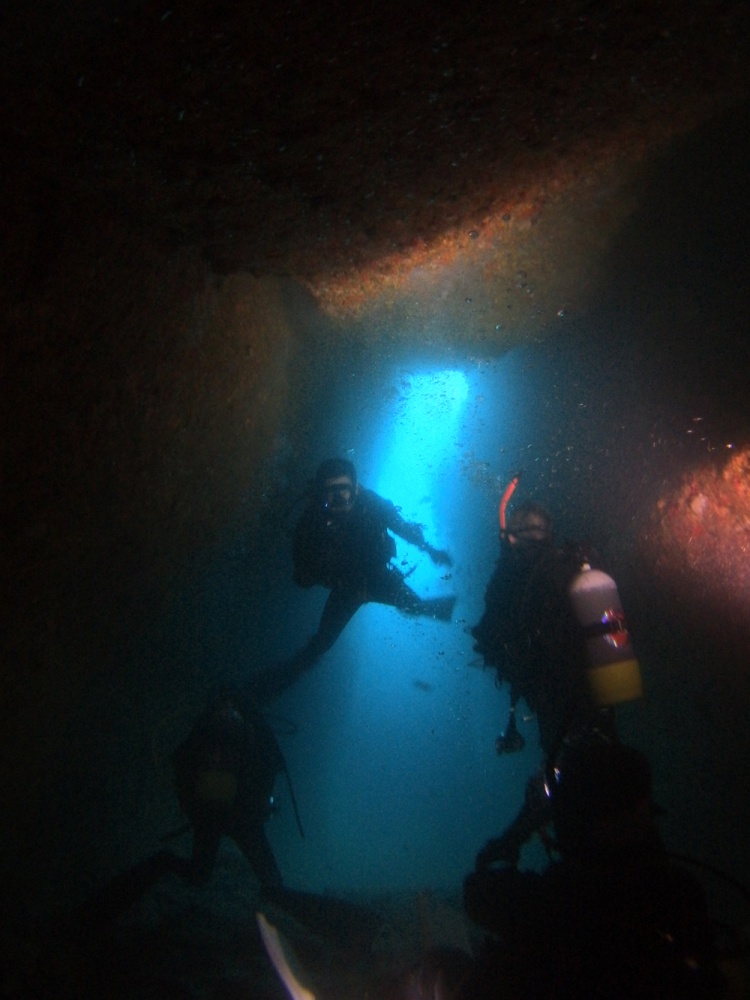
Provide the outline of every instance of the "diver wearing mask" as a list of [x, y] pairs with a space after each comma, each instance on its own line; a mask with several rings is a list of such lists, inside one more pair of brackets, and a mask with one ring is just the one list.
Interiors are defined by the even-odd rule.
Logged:
[[422, 599], [405, 581], [405, 576], [391, 561], [396, 554], [394, 534], [425, 552], [436, 565], [451, 566], [449, 553], [432, 547], [425, 539], [422, 526], [406, 521], [392, 502], [363, 487], [358, 481], [354, 464], [345, 459], [333, 458], [322, 462], [316, 473], [310, 500], [294, 531], [293, 542], [294, 582], [301, 587], [323, 586], [330, 591], [316, 633], [291, 660], [268, 672], [263, 681], [263, 697], [274, 695], [294, 681], [300, 672], [313, 666], [334, 643], [356, 611], [365, 603], [372, 602], [393, 606], [408, 614], [432, 617], [446, 622], [450, 621], [456, 596]]
[[[543, 759], [548, 763], [555, 760], [565, 740], [594, 730], [608, 740], [616, 740], [614, 708], [597, 705], [591, 691], [585, 637], [570, 600], [569, 589], [586, 560], [579, 545], [568, 544], [559, 548], [554, 544], [552, 520], [546, 510], [532, 501], [517, 505], [506, 522], [504, 506], [517, 482], [516, 476], [504, 496], [500, 509], [501, 553], [485, 593], [485, 608], [481, 620], [472, 630], [476, 649], [497, 672], [498, 682], [510, 685], [510, 714], [506, 728], [495, 744], [498, 754], [520, 751], [526, 743], [516, 724], [515, 708], [521, 697], [536, 716]], [[481, 869], [499, 860], [516, 865], [523, 844], [549, 820], [547, 803], [541, 791], [544, 769], [530, 779], [521, 811], [503, 835], [488, 842], [477, 857], [477, 867]]]
[[511, 712], [506, 732], [497, 740], [498, 753], [518, 751], [525, 743], [516, 725], [514, 709], [521, 697], [537, 717], [540, 743], [545, 756], [554, 758], [563, 737], [592, 711], [584, 667], [585, 654], [568, 596], [568, 584], [579, 571], [582, 557], [579, 548], [574, 546], [558, 547], [554, 545], [552, 520], [546, 510], [534, 502], [525, 502], [516, 507], [501, 530], [501, 553], [485, 593], [485, 610], [479, 622], [472, 630], [476, 650], [497, 672], [499, 681], [511, 685]]

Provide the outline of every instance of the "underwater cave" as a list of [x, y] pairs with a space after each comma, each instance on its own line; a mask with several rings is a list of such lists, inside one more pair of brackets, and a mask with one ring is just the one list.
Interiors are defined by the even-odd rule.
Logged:
[[[399, 538], [395, 560], [421, 597], [457, 596], [451, 622], [404, 616], [393, 607], [365, 604], [316, 667], [265, 707], [291, 778], [279, 781], [267, 833], [286, 882], [307, 892], [382, 908], [407, 941], [426, 897], [460, 910], [461, 883], [481, 845], [512, 819], [540, 757], [531, 713], [523, 713], [524, 752], [500, 757], [494, 743], [506, 720], [509, 694], [473, 651], [471, 635], [498, 552], [498, 499], [519, 472], [518, 494], [550, 510], [557, 535], [591, 544], [619, 586], [644, 680], [644, 698], [621, 707], [620, 734], [649, 756], [665, 842], [696, 865], [718, 922], [746, 927], [750, 665], [750, 346], [748, 334], [748, 27], [742, 3], [666, 4], [479, 4], [466, 13], [426, 5], [258, 4], [79, 3], [10, 4], [2, 31], [5, 134], [3, 268], [3, 511], [6, 573], [2, 713], [4, 991], [8, 996], [283, 997], [256, 936], [257, 887], [243, 857], [225, 840], [213, 880], [200, 890], [169, 879], [142, 899], [104, 945], [73, 942], [70, 914], [98, 886], [168, 841], [189, 850], [172, 785], [171, 754], [215, 689], [244, 683], [289, 655], [315, 630], [326, 592], [293, 585], [290, 538], [319, 462], [334, 455], [353, 461], [361, 482], [392, 501], [454, 560], [446, 570]], [[368, 974], [343, 973], [335, 939], [299, 943], [322, 999], [356, 995]], [[524, 849], [523, 865], [543, 867], [545, 852], [537, 841]]]

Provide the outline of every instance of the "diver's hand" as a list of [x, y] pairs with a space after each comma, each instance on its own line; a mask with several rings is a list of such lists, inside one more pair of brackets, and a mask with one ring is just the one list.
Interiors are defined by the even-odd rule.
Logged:
[[475, 863], [475, 867], [476, 871], [484, 871], [490, 868], [493, 863], [497, 860], [498, 850], [500, 843], [499, 838], [493, 838], [486, 842], [476, 856]]
[[524, 748], [526, 742], [524, 738], [517, 728], [515, 718], [515, 712], [511, 710], [506, 731], [497, 738], [496, 743], [496, 750], [499, 755], [518, 752]]
[[516, 845], [510, 842], [507, 838], [500, 837], [490, 839], [478, 853], [475, 860], [475, 870], [479, 872], [488, 870], [494, 864], [500, 862], [511, 867], [517, 867], [520, 853]]
[[424, 549], [436, 565], [448, 566], [452, 566], [453, 562], [451, 557], [447, 551], [435, 549], [432, 546], [425, 544]]
[[525, 739], [516, 729], [515, 731], [498, 736], [495, 743], [496, 751], [498, 755], [510, 754], [520, 752], [525, 747]]

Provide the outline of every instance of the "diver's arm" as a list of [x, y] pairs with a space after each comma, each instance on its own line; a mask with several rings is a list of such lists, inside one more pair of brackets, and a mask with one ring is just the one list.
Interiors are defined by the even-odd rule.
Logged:
[[402, 516], [398, 508], [389, 501], [379, 498], [383, 505], [383, 509], [386, 516], [386, 526], [394, 533], [430, 556], [431, 560], [438, 565], [452, 565], [452, 560], [447, 551], [436, 549], [425, 540], [423, 526], [413, 522], [407, 522]]
[[299, 587], [308, 588], [321, 582], [320, 559], [320, 549], [317, 531], [317, 511], [309, 508], [302, 516], [295, 529], [292, 542], [293, 576], [294, 581]]

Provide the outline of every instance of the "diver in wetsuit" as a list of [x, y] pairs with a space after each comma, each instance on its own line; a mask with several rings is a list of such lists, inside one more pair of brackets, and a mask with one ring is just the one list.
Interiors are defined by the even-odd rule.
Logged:
[[[569, 584], [580, 570], [583, 557], [579, 546], [555, 547], [550, 515], [537, 503], [525, 502], [514, 510], [501, 537], [501, 554], [485, 592], [485, 609], [479, 622], [472, 630], [476, 651], [497, 670], [499, 681], [510, 684], [511, 714], [506, 732], [498, 741], [498, 752], [512, 752], [522, 747], [524, 742], [515, 723], [515, 707], [521, 697], [537, 717], [541, 747], [547, 758], [554, 758], [564, 737], [579, 728], [605, 724], [602, 713], [592, 701], [586, 675], [586, 658], [579, 624], [575, 618], [568, 595]], [[608, 711], [606, 723], [611, 726]]]
[[490, 933], [477, 957], [475, 975], [465, 995], [473, 1000], [550, 1000], [716, 1000], [727, 995], [704, 891], [697, 879], [671, 861], [655, 826], [649, 761], [637, 750], [621, 744], [585, 738], [564, 748], [549, 772], [547, 785], [557, 858], [542, 872], [505, 867], [473, 871], [464, 882], [464, 904], [468, 917]]
[[282, 690], [313, 665], [331, 648], [351, 618], [362, 605], [369, 602], [391, 605], [408, 614], [433, 617], [442, 621], [450, 621], [456, 598], [452, 596], [424, 600], [406, 583], [404, 575], [391, 562], [396, 553], [394, 534], [427, 553], [435, 564], [445, 566], [452, 564], [449, 554], [428, 544], [420, 525], [406, 521], [393, 503], [358, 483], [354, 466], [349, 460], [333, 458], [322, 462], [316, 473], [312, 498], [300, 518], [293, 536], [294, 581], [301, 587], [323, 586], [330, 591], [316, 633], [288, 662], [266, 672], [259, 680], [256, 688], [262, 700]]
[[[596, 730], [611, 740], [616, 740], [614, 708], [599, 706], [593, 699], [588, 677], [584, 634], [572, 608], [568, 588], [581, 569], [583, 557], [579, 546], [571, 545], [559, 547], [554, 544], [551, 517], [538, 503], [525, 502], [515, 507], [506, 524], [501, 504], [501, 554], [485, 592], [485, 608], [481, 620], [472, 630], [476, 649], [497, 672], [499, 681], [510, 684], [510, 717], [504, 734], [497, 739], [498, 754], [519, 751], [525, 742], [515, 723], [515, 706], [522, 697], [537, 719], [541, 748], [547, 764], [555, 759], [565, 741]], [[543, 771], [530, 779], [522, 809], [510, 827], [499, 837], [488, 841], [476, 860], [480, 868], [501, 859], [516, 864], [523, 844], [549, 820], [548, 802], [542, 792]]]
[[277, 774], [286, 770], [283, 755], [274, 734], [252, 701], [237, 691], [223, 691], [214, 699], [173, 754], [174, 784], [180, 806], [188, 821], [193, 837], [191, 854], [187, 858], [169, 849], [160, 850], [114, 878], [81, 906], [79, 916], [88, 927], [113, 919], [132, 906], [166, 874], [174, 873], [196, 887], [206, 885], [214, 872], [222, 839], [226, 837], [234, 841], [247, 860], [258, 882], [261, 893], [282, 889], [283, 879], [265, 831], [265, 824], [271, 813], [271, 797]]

